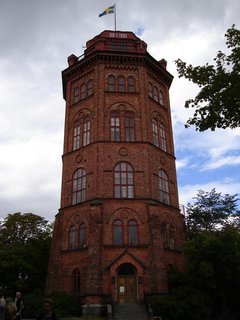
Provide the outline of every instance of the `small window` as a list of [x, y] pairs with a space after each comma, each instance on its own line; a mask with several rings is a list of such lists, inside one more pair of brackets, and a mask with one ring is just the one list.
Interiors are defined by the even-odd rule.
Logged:
[[84, 84], [82, 84], [80, 90], [80, 98], [81, 100], [85, 98], [86, 96], [86, 85]]
[[76, 295], [80, 293], [80, 273], [79, 268], [78, 270], [77, 268], [73, 270], [72, 275], [72, 292]]
[[120, 113], [115, 111], [111, 113], [111, 117], [110, 121], [111, 121], [110, 125], [111, 129], [111, 141], [120, 141]]
[[148, 85], [148, 93], [149, 97], [153, 98], [153, 86], [151, 82], [149, 82]]
[[159, 102], [159, 94], [158, 89], [155, 85], [154, 87], [154, 96], [153, 97], [155, 101]]
[[168, 179], [167, 175], [164, 170], [159, 170], [159, 185], [160, 201], [164, 203], [169, 205], [170, 204], [169, 189]]
[[82, 248], [86, 247], [86, 225], [83, 223], [82, 223], [79, 228], [79, 247]]
[[125, 82], [125, 78], [123, 76], [119, 76], [118, 79], [118, 91], [120, 92], [124, 92], [126, 91]]
[[116, 245], [122, 245], [123, 243], [123, 225], [121, 220], [115, 220], [113, 224], [113, 244]]
[[128, 244], [131, 245], [137, 245], [138, 243], [138, 237], [137, 226], [138, 226], [136, 221], [134, 220], [130, 220], [128, 223]]
[[159, 96], [159, 103], [162, 105], [164, 105], [164, 100], [163, 93], [160, 89]]
[[89, 144], [90, 144], [90, 118], [86, 117], [88, 118], [84, 118], [83, 125], [83, 146], [85, 146]]
[[131, 165], [125, 162], [119, 162], [121, 163], [117, 164], [114, 170], [114, 188], [115, 198], [133, 198], [134, 191], [133, 178], [133, 169]]
[[169, 247], [170, 249], [174, 249], [175, 245], [174, 240], [174, 229], [172, 225], [170, 226], [169, 227]]
[[126, 112], [125, 115], [125, 120], [124, 118], [125, 124], [125, 142], [133, 142], [135, 141], [134, 118], [134, 114], [131, 112]]
[[86, 199], [86, 172], [84, 169], [80, 168], [74, 173], [73, 180], [73, 185], [72, 200], [72, 204], [74, 205], [78, 203], [84, 202]]
[[161, 123], [160, 126], [160, 147], [163, 151], [167, 151], [166, 142], [166, 132], [165, 127], [163, 123]]
[[115, 91], [115, 76], [111, 75], [109, 76], [108, 77], [108, 91], [113, 92]]
[[128, 77], [128, 92], [134, 92], [136, 91], [135, 82], [135, 78], [133, 76], [129, 76], [131, 77]]
[[81, 126], [80, 121], [78, 121], [74, 123], [73, 132], [73, 150], [75, 150], [81, 147]]
[[87, 84], [87, 95], [89, 96], [93, 94], [93, 81], [94, 80], [90, 79]]
[[69, 249], [72, 250], [76, 249], [77, 248], [78, 236], [77, 231], [77, 227], [75, 226], [71, 226], [71, 227], [69, 231]]
[[80, 88], [76, 87], [74, 89], [74, 103], [77, 103], [79, 100], [79, 89]]
[[165, 224], [162, 224], [161, 227], [161, 236], [164, 249], [165, 248], [167, 248], [167, 229]]

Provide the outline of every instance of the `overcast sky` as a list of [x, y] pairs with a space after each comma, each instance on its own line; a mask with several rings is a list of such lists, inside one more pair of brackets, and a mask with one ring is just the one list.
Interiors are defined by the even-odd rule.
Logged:
[[65, 103], [62, 96], [61, 71], [67, 67], [67, 57], [72, 54], [79, 56], [83, 53], [83, 47], [87, 41], [104, 30], [114, 28], [113, 14], [98, 18], [98, 14], [117, 2], [117, 29], [123, 31], [133, 31], [148, 44], [148, 51], [157, 60], [164, 58], [168, 61], [168, 71], [175, 76], [170, 92], [179, 188], [180, 203], [187, 204], [199, 189], [209, 191], [215, 187], [218, 192], [234, 194], [240, 191], [240, 128], [233, 130], [220, 130], [216, 132], [198, 133], [193, 129], [185, 129], [184, 124], [188, 117], [190, 111], [184, 108], [184, 102], [198, 93], [198, 88], [186, 80], [178, 78], [174, 61], [178, 58], [195, 65], [211, 62], [219, 49], [225, 51], [225, 31], [234, 24], [240, 28], [240, 0], [170, 0], [166, 1], [154, 0], [119, 0], [114, 2], [107, 0], [0, 0], [0, 177], [0, 218], [4, 218], [8, 213], [21, 212], [32, 212], [52, 220], [59, 209], [60, 197], [64, 119]]

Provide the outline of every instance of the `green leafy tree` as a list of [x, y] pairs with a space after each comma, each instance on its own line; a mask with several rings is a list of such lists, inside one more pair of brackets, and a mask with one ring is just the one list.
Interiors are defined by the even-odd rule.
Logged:
[[211, 231], [215, 230], [224, 225], [231, 224], [236, 224], [239, 219], [240, 213], [238, 206], [238, 198], [237, 194], [233, 195], [227, 194], [223, 195], [219, 193], [214, 189], [209, 192], [199, 190], [197, 195], [194, 199], [194, 202], [188, 204], [187, 209], [186, 223], [189, 231], [195, 232], [206, 231]]
[[10, 214], [1, 222], [0, 229], [0, 284], [1, 290], [7, 294], [11, 294], [16, 290], [20, 290], [25, 293], [30, 292], [37, 288], [43, 289], [45, 284], [45, 280], [48, 262], [52, 233], [52, 225], [46, 220], [40, 216], [29, 213], [23, 214], [19, 213]]
[[228, 55], [220, 51], [217, 54], [215, 60], [215, 65], [206, 63], [206, 65], [194, 67], [179, 59], [175, 61], [177, 66], [179, 77], [184, 77], [199, 86], [201, 90], [194, 99], [190, 99], [185, 102], [185, 107], [188, 108], [190, 107], [195, 109], [193, 117], [189, 118], [185, 126], [195, 125], [196, 130], [203, 131], [209, 129], [214, 130], [217, 128], [235, 128], [240, 126], [240, 31], [233, 26], [228, 29], [225, 35], [227, 48], [231, 50]]

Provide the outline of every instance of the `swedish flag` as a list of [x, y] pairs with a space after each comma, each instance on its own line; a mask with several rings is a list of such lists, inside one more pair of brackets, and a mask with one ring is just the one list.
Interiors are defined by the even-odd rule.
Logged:
[[101, 17], [108, 14], [114, 13], [115, 6], [111, 6], [107, 8], [100, 14], [99, 13], [99, 17]]

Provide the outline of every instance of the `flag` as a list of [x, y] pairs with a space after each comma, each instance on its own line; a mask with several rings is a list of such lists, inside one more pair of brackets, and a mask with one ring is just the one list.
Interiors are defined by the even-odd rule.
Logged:
[[107, 8], [100, 14], [99, 13], [99, 17], [101, 17], [107, 14], [115, 13], [114, 12], [115, 6], [113, 6], [115, 5], [111, 6]]

